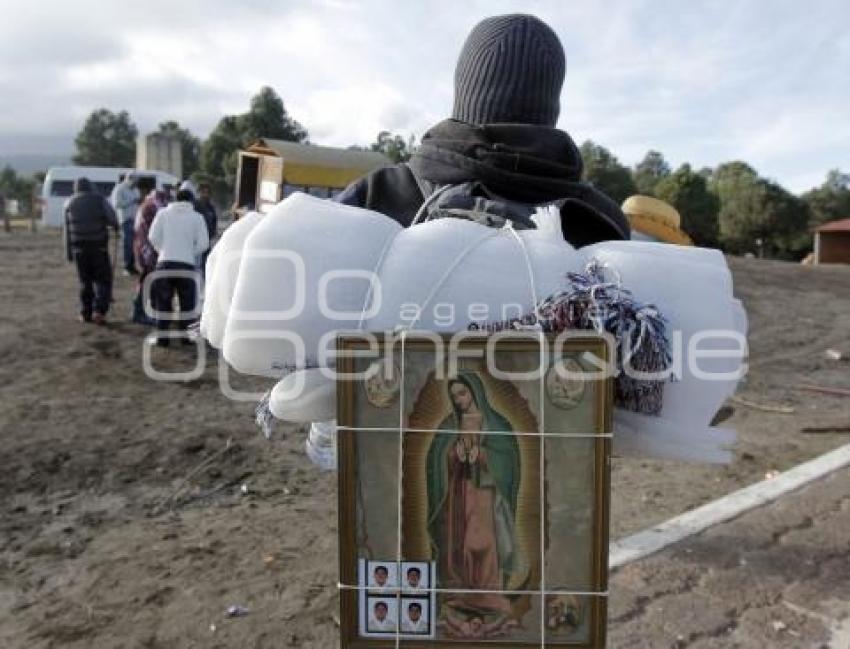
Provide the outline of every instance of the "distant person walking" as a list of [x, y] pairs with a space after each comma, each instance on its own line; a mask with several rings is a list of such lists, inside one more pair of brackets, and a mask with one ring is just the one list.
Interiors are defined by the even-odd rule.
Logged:
[[198, 188], [199, 192], [195, 205], [196, 210], [203, 216], [207, 227], [208, 235], [210, 244], [210, 248], [202, 254], [200, 265], [200, 270], [203, 276], [205, 272], [206, 261], [209, 255], [210, 250], [217, 234], [218, 216], [214, 205], [211, 200], [211, 189], [209, 184], [205, 183], [201, 183]]
[[65, 204], [65, 241], [68, 260], [75, 262], [80, 284], [80, 321], [103, 324], [111, 301], [112, 287], [112, 269], [108, 252], [108, 228], [114, 228], [117, 237], [118, 223], [115, 212], [108, 201], [94, 190], [88, 178], [79, 178], [75, 183], [75, 193]]
[[118, 215], [121, 225], [123, 244], [123, 258], [124, 270], [126, 274], [136, 274], [133, 255], [134, 224], [137, 210], [140, 202], [140, 194], [137, 188], [134, 174], [128, 173], [114, 188], [111, 195], [111, 202]]
[[133, 249], [136, 269], [139, 273], [136, 294], [134, 298], [131, 316], [132, 321], [139, 324], [152, 325], [156, 323], [146, 315], [144, 301], [144, 283], [147, 276], [155, 270], [158, 259], [158, 254], [151, 242], [149, 236], [150, 229], [155, 218], [159, 211], [168, 205], [168, 193], [163, 190], [152, 190], [139, 207], [134, 224], [134, 234]]
[[[152, 288], [154, 303], [160, 317], [156, 324], [160, 332], [156, 338], [156, 344], [165, 347], [169, 346], [169, 338], [161, 333], [168, 330], [173, 309], [173, 298], [176, 292], [182, 317], [177, 319], [178, 329], [184, 332], [193, 320], [186, 315], [195, 310], [197, 301], [196, 283], [199, 279], [196, 259], [210, 247], [207, 227], [203, 217], [194, 208], [194, 195], [189, 191], [182, 189], [177, 192], [176, 201], [158, 212], [154, 219], [148, 236], [153, 247], [158, 253], [157, 271], [167, 271], [155, 279]], [[192, 344], [188, 338], [184, 337], [183, 344]]]

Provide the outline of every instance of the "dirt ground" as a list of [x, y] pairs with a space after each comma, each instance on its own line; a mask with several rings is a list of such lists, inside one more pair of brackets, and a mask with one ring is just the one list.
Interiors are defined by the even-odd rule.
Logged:
[[[336, 476], [319, 472], [304, 458], [302, 432], [289, 429], [268, 442], [253, 425], [253, 403], [229, 401], [220, 393], [216, 357], [209, 356], [203, 378], [187, 383], [154, 382], [145, 376], [141, 363], [144, 329], [126, 322], [132, 282], [119, 276], [112, 323], [104, 328], [76, 323], [76, 283], [72, 267], [63, 262], [59, 238], [54, 232], [0, 234], [0, 635], [0, 646], [9, 648], [336, 647]], [[831, 347], [850, 357], [850, 267], [807, 267], [777, 262], [731, 259], [737, 291], [750, 313], [752, 369], [738, 395], [755, 404], [792, 407], [793, 413], [769, 412], [736, 403], [729, 424], [740, 432], [733, 464], [721, 467], [617, 458], [613, 473], [612, 539], [645, 527], [846, 443], [849, 436], [838, 433], [802, 434], [803, 426], [850, 426], [850, 399], [798, 390], [799, 383], [850, 387], [850, 362], [829, 360], [823, 352]], [[193, 350], [173, 349], [153, 357], [158, 368], [190, 368], [194, 362]], [[233, 604], [249, 608], [247, 616], [227, 618], [224, 611]], [[260, 386], [234, 376], [233, 383], [245, 389]]]

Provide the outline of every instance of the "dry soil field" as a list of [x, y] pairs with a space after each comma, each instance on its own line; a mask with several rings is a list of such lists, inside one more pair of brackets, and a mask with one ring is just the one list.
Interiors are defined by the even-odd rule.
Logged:
[[[303, 433], [290, 429], [269, 442], [255, 429], [252, 403], [228, 401], [219, 391], [216, 358], [210, 356], [204, 377], [188, 384], [151, 382], [141, 370], [143, 328], [125, 322], [132, 282], [118, 278], [116, 307], [110, 326], [100, 328], [75, 322], [76, 282], [72, 268], [63, 261], [57, 234], [20, 232], [0, 236], [0, 563], [0, 648], [334, 647], [337, 643], [336, 606], [335, 476], [314, 469], [303, 455]], [[803, 426], [850, 425], [850, 399], [801, 391], [798, 383], [850, 387], [850, 362], [826, 359], [823, 352], [831, 347], [850, 357], [850, 267], [812, 268], [777, 262], [731, 259], [738, 295], [744, 300], [751, 322], [751, 371], [738, 394], [751, 403], [792, 407], [793, 413], [770, 412], [735, 403], [730, 424], [740, 431], [733, 464], [721, 467], [618, 458], [613, 473], [612, 538], [638, 530], [847, 442], [847, 433], [802, 434]], [[191, 350], [173, 349], [155, 358], [160, 367], [189, 367], [195, 359]], [[227, 619], [224, 613], [230, 604], [249, 608], [248, 616]]]

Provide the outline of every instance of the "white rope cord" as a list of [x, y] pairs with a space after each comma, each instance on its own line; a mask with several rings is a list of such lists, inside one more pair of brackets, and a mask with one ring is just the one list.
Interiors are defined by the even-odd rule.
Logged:
[[[398, 466], [397, 491], [397, 550], [396, 575], [400, 575], [402, 559], [402, 510], [403, 468], [404, 416], [405, 409], [403, 380], [405, 375], [405, 356], [406, 332], [401, 331], [401, 353], [400, 370], [402, 383], [399, 395]], [[399, 609], [397, 600], [395, 647], [399, 649], [401, 641], [401, 613]], [[431, 624], [435, 624], [435, 620], [431, 620]]]
[[541, 321], [539, 309], [539, 303], [534, 271], [530, 256], [526, 245], [522, 238], [517, 232], [513, 226], [513, 222], [509, 221], [506, 227], [510, 232], [519, 245], [524, 258], [529, 281], [532, 299], [532, 307], [538, 324]]
[[390, 235], [382, 248], [381, 252], [372, 272], [373, 281], [370, 284], [361, 311], [357, 328], [358, 330], [362, 329], [367, 308], [374, 292], [373, 290], [375, 281], [378, 280], [380, 270], [381, 270], [386, 257], [396, 238], [401, 231], [400, 229]]
[[605, 597], [609, 596], [609, 591], [582, 591], [562, 589], [550, 590], [535, 589], [523, 590], [499, 590], [477, 589], [455, 589], [431, 587], [425, 587], [413, 589], [407, 589], [399, 587], [386, 587], [380, 588], [367, 585], [358, 585], [338, 583], [338, 589], [345, 590], [379, 592], [384, 594], [407, 593], [466, 594], [498, 594], [514, 596], [533, 595], [568, 595], [590, 597]]
[[[545, 436], [544, 409], [542, 405], [544, 401], [544, 381], [542, 373], [538, 379], [540, 411], [538, 417], [539, 456], [539, 495], [540, 540], [539, 550], [540, 572], [540, 643], [541, 649], [545, 649], [546, 643], [546, 573], [545, 534], [546, 530], [545, 493], [546, 482], [545, 477]], [[532, 306], [538, 327], [541, 320], [534, 270], [526, 244], [509, 220], [505, 227], [511, 234], [520, 247], [526, 267], [532, 302]], [[546, 360], [543, 355], [545, 349], [538, 335], [540, 346], [539, 366], [543, 367]]]
[[425, 213], [428, 207], [441, 195], [447, 190], [456, 185], [447, 184], [435, 190], [429, 197], [425, 199], [408, 227], [410, 227], [417, 224]]
[[606, 263], [601, 263], [600, 267], [603, 271], [603, 280], [604, 278], [604, 271], [609, 270], [615, 275], [615, 282], [610, 282], [602, 286], [595, 286], [590, 290], [589, 295], [592, 305], [591, 315], [591, 320], [596, 330], [601, 332], [606, 330], [604, 324], [600, 318], [598, 303], [596, 296], [596, 292], [612, 285], [617, 290], [617, 300], [619, 301], [622, 294], [622, 282], [620, 274], [617, 270], [612, 268]]
[[[564, 433], [554, 432], [542, 433], [539, 431], [479, 431], [479, 434], [484, 435], [506, 436], [507, 435], [515, 436], [538, 437], [543, 436], [555, 438], [612, 438], [614, 433]], [[343, 426], [337, 427], [337, 431], [360, 432], [396, 433], [395, 429], [388, 429], [385, 427], [366, 427]], [[433, 429], [428, 429], [406, 428], [406, 432], [419, 433], [452, 434], [453, 431]]]
[[[539, 495], [540, 507], [539, 513], [540, 517], [540, 588], [545, 594], [546, 588], [546, 557], [545, 550], [546, 546], [545, 539], [546, 528], [545, 519], [545, 504], [546, 500], [545, 493], [546, 482], [545, 477], [545, 423], [544, 392], [545, 388], [543, 374], [539, 378], [539, 400], [538, 433], [540, 437], [539, 465], [540, 485], [540, 491]], [[540, 631], [541, 649], [545, 649], [546, 627], [546, 594], [541, 596], [540, 607]], [[541, 340], [540, 349], [540, 363], [542, 368], [545, 361], [543, 356], [545, 348]], [[535, 315], [539, 317], [535, 304]]]
[[502, 234], [503, 230], [494, 230], [494, 231], [470, 243], [458, 254], [450, 265], [446, 269], [443, 274], [434, 285], [424, 301], [417, 310], [417, 316], [408, 326], [406, 330], [411, 330], [419, 321], [423, 312], [454, 271], [465, 258], [470, 253], [482, 243]]
[[[456, 267], [477, 245], [490, 237], [484, 237], [462, 251], [449, 268], [432, 289], [424, 304], [418, 311], [417, 317], [408, 328], [409, 329], [418, 322], [420, 317], [426, 306], [445, 282]], [[439, 188], [424, 201], [409, 227], [415, 226], [429, 205], [453, 185], [446, 185]], [[386, 257], [400, 231], [392, 234], [387, 240], [372, 271], [373, 276], [377, 275], [381, 269]], [[357, 328], [362, 330], [366, 309], [373, 294], [374, 282], [371, 282], [362, 306]], [[526, 252], [526, 262], [530, 263], [528, 259]]]

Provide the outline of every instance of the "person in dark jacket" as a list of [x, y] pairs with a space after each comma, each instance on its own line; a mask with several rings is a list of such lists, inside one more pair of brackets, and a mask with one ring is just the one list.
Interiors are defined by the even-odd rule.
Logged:
[[200, 183], [198, 187], [198, 195], [195, 204], [195, 210], [203, 216], [207, 227], [210, 245], [210, 248], [201, 255], [200, 270], [202, 277], [205, 273], [206, 261], [210, 252], [217, 233], [218, 216], [214, 205], [211, 200], [211, 189], [209, 183]]
[[[427, 200], [438, 204], [447, 186], [463, 185], [472, 199], [536, 206], [556, 203], [560, 208], [564, 238], [576, 247], [603, 240], [629, 239], [630, 225], [617, 204], [581, 179], [583, 166], [578, 148], [566, 132], [554, 128], [560, 112], [560, 96], [567, 64], [561, 42], [550, 27], [534, 16], [515, 14], [486, 18], [473, 29], [465, 42], [456, 66], [454, 106], [451, 117], [429, 129], [409, 162], [378, 169], [350, 185], [337, 198], [338, 202], [379, 211], [408, 227]], [[524, 226], [535, 227], [527, 218]]]
[[88, 178], [79, 178], [75, 183], [75, 193], [67, 202], [65, 208], [65, 238], [68, 260], [75, 262], [80, 284], [80, 321], [105, 324], [105, 317], [111, 301], [112, 285], [112, 268], [108, 252], [109, 228], [113, 228], [117, 237], [118, 223], [115, 212], [107, 200], [94, 190]]

